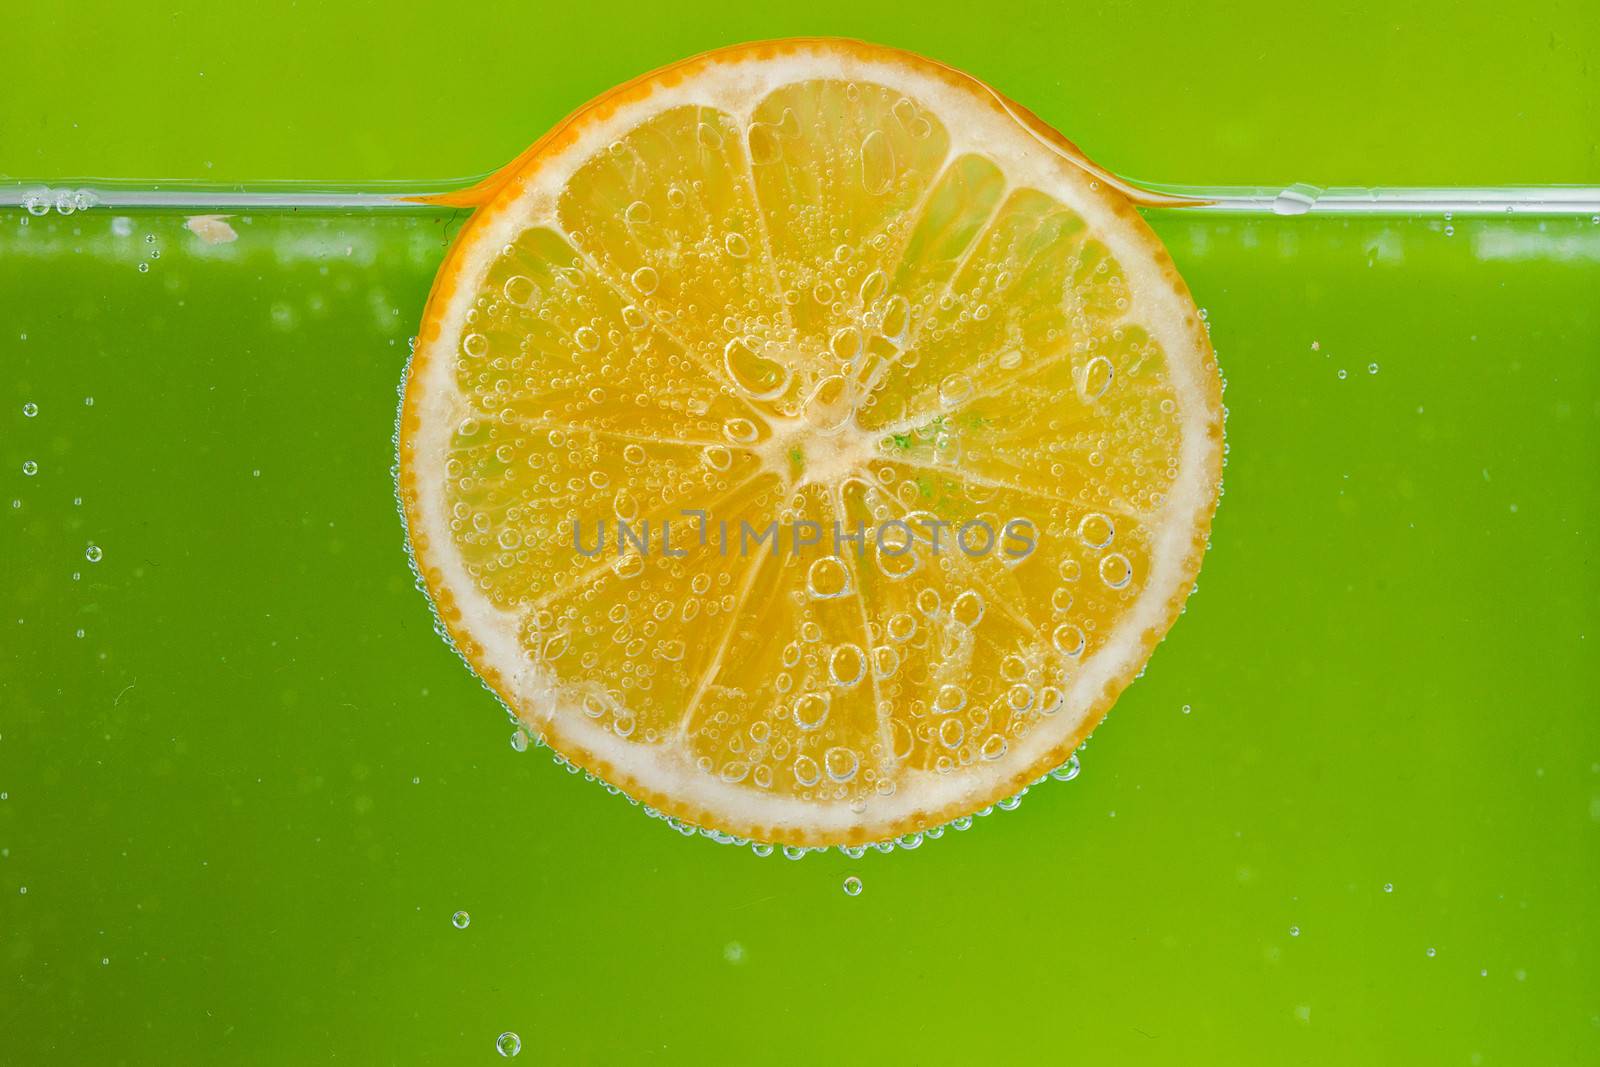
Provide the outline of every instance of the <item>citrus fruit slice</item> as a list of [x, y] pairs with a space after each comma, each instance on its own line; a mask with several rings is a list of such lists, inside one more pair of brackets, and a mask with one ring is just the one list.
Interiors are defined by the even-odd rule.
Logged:
[[1113, 180], [1033, 116], [968, 76], [904, 52], [843, 40], [805, 39], [736, 47], [690, 59], [628, 83], [576, 111], [503, 171], [452, 202], [478, 207], [455, 240], [431, 293], [405, 387], [399, 434], [400, 496], [416, 564], [449, 638], [527, 729], [575, 764], [683, 823], [759, 841], [807, 846], [882, 840], [939, 825], [1011, 795], [1071, 757], [1179, 614], [1201, 561], [1220, 482], [1222, 437], [1220, 378], [1202, 321], [1168, 256]]

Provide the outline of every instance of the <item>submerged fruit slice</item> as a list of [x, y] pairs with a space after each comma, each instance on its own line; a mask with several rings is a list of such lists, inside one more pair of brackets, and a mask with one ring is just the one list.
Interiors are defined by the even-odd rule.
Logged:
[[1181, 609], [1198, 569], [1219, 487], [1222, 428], [1219, 375], [1201, 321], [1168, 256], [1109, 178], [1031, 116], [967, 76], [905, 53], [841, 40], [800, 40], [734, 48], [689, 60], [623, 86], [579, 111], [461, 202], [479, 204], [438, 274], [407, 381], [400, 430], [400, 491], [418, 568], [455, 645], [526, 726], [572, 761], [662, 811], [696, 825], [769, 842], [811, 845], [879, 840], [939, 824], [1008, 796], [1067, 759], [1137, 672]]

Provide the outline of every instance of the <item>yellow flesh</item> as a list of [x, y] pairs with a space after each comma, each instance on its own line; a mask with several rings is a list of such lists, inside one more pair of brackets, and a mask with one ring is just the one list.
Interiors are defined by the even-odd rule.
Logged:
[[[1163, 350], [1144, 327], [1119, 265], [1080, 217], [1052, 197], [1009, 181], [995, 162], [971, 152], [954, 156], [941, 119], [894, 89], [822, 78], [783, 86], [760, 100], [747, 123], [701, 105], [663, 109], [576, 167], [557, 200], [555, 225], [529, 225], [493, 258], [454, 344], [455, 381], [470, 411], [451, 431], [442, 483], [451, 547], [482, 598], [511, 615], [539, 691], [516, 711], [540, 733], [542, 714], [583, 715], [637, 749], [639, 761], [670, 760], [754, 794], [848, 803], [858, 812], [924, 776], [994, 761], [1063, 707], [1063, 691], [1144, 590], [1165, 493], [1180, 469], [1180, 412]], [[956, 527], [976, 518], [997, 532], [1013, 517], [1032, 521], [1038, 548], [1020, 562], [951, 550]], [[820, 547], [738, 552], [739, 522], [758, 530], [773, 521], [820, 523]], [[926, 529], [911, 555], [881, 558], [870, 530], [890, 519], [948, 521], [935, 554]], [[655, 528], [647, 558], [615, 553], [618, 519]], [[832, 555], [832, 527], [868, 525], [866, 549]], [[589, 546], [605, 519], [606, 555], [591, 559], [573, 550], [574, 521]], [[660, 521], [670, 520], [679, 560], [659, 553]], [[710, 514], [713, 537], [702, 547], [689, 508]], [[718, 552], [715, 523], [729, 524], [731, 551]]]

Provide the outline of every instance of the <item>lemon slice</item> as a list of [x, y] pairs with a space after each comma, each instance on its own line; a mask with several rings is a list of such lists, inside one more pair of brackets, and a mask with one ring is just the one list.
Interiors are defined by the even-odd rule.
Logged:
[[477, 206], [437, 275], [406, 382], [399, 437], [401, 499], [416, 564], [449, 638], [527, 729], [579, 766], [683, 823], [759, 841], [805, 846], [873, 842], [937, 826], [1009, 796], [1070, 758], [1180, 613], [1201, 561], [1219, 488], [1222, 442], [1220, 379], [1203, 324], [1172, 262], [1113, 179], [1028, 113], [970, 77], [911, 54], [844, 40], [805, 39], [736, 47], [688, 60], [620, 87], [575, 112], [506, 169], [454, 202]]

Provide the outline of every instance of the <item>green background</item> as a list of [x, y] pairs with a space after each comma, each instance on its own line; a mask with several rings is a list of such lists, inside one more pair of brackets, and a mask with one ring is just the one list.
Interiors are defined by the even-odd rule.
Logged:
[[[1600, 1062], [1600, 664], [1600, 310], [1600, 226], [1588, 220], [1359, 222], [1152, 217], [1209, 315], [1230, 389], [1228, 484], [1197, 598], [1083, 755], [1083, 776], [911, 852], [787, 860], [683, 838], [534, 752], [513, 753], [503, 713], [437, 637], [407, 569], [388, 471], [395, 388], [433, 269], [458, 218], [238, 218], [235, 245], [203, 247], [171, 216], [0, 216], [0, 1063], [491, 1063], [501, 1030], [522, 1035], [521, 1062], [699, 1061], [1582, 1064]], [[27, 5], [6, 15], [7, 71], [0, 83], [0, 175], [423, 180], [489, 171], [594, 92], [689, 52], [756, 37], [837, 32], [920, 50], [986, 78], [1124, 174], [1190, 184], [1600, 182], [1600, 22], [1586, 3], [1523, 3], [1505, 17], [1468, 17], [1455, 3], [1337, 7], [925, 3], [915, 9], [856, 1], [771, 13], [673, 5]]]

